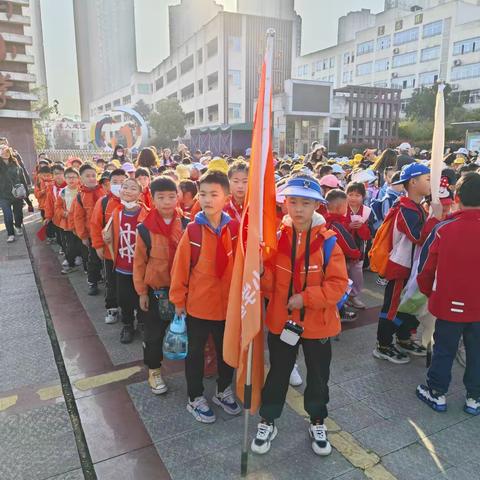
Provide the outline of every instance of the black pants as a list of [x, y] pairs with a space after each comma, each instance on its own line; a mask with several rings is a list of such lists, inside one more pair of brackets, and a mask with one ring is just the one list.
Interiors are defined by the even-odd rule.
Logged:
[[53, 224], [53, 222], [51, 222], [53, 226], [55, 236], [56, 240], [56, 243], [61, 247], [63, 251], [65, 251], [65, 247], [63, 241], [63, 234], [62, 236], [63, 229]]
[[169, 323], [160, 318], [158, 306], [158, 300], [151, 289], [149, 291], [149, 307], [148, 312], [142, 312], [144, 323], [144, 340], [143, 344], [144, 364], [150, 369], [156, 369], [161, 367], [161, 363], [163, 359], [163, 344], [165, 333]]
[[48, 225], [47, 223], [46, 232], [47, 238], [52, 239], [56, 237], [55, 226], [52, 221], [49, 221]]
[[135, 290], [133, 282], [133, 276], [131, 275], [121, 273], [117, 271], [115, 274], [117, 287], [117, 303], [122, 312], [122, 322], [126, 325], [134, 326], [135, 314], [135, 310], [139, 311], [139, 307], [138, 296]]
[[192, 401], [196, 398], [203, 395], [204, 357], [204, 353], [205, 347], [209, 334], [212, 334], [216, 351], [218, 375], [217, 386], [218, 392], [223, 392], [232, 382], [234, 369], [225, 363], [223, 359], [223, 341], [225, 325], [225, 321], [221, 321], [203, 320], [187, 315], [188, 354], [185, 361], [185, 367], [188, 395]]
[[87, 280], [89, 284], [97, 284], [101, 277], [102, 263], [96, 252], [96, 250], [92, 247], [86, 247], [82, 242], [82, 257], [87, 268]]
[[384, 301], [380, 315], [377, 333], [377, 340], [380, 346], [385, 347], [393, 343], [393, 335], [396, 334], [398, 340], [408, 340], [411, 336], [411, 331], [417, 328], [419, 323], [416, 317], [410, 314], [398, 312], [398, 308], [400, 304], [400, 297], [407, 280], [390, 280], [385, 288]]
[[80, 240], [74, 233], [70, 231], [66, 231], [62, 230], [63, 242], [63, 246], [66, 260], [67, 260], [70, 267], [74, 267], [76, 257], [81, 256], [82, 248], [82, 244]]
[[330, 339], [302, 339], [294, 347], [280, 340], [280, 335], [268, 333], [268, 344], [270, 360], [270, 369], [262, 393], [262, 404], [259, 412], [261, 417], [270, 423], [280, 417], [283, 409], [289, 385], [289, 378], [297, 357], [300, 343], [302, 344], [307, 370], [306, 388], [304, 394], [304, 407], [312, 421], [323, 421], [328, 415], [327, 406], [329, 399], [329, 391], [328, 384], [330, 372], [331, 353], [331, 346]]
[[113, 260], [106, 259], [104, 260], [105, 276], [105, 309], [112, 309], [118, 307], [117, 294], [117, 287], [116, 272], [114, 268]]

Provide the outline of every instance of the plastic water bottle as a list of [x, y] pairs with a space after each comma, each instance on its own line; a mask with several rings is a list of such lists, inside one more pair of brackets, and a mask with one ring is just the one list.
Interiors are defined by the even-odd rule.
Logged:
[[350, 279], [348, 279], [348, 283], [346, 292], [345, 293], [342, 297], [337, 304], [337, 307], [339, 311], [345, 304], [352, 290], [353, 285], [353, 281]]
[[186, 328], [185, 315], [180, 315], [182, 316], [175, 315], [166, 333], [163, 344], [163, 353], [166, 358], [172, 360], [180, 360], [186, 358], [188, 351], [188, 340]]

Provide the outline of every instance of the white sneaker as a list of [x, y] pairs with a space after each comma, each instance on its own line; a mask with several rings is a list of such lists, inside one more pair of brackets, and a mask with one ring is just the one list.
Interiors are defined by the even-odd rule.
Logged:
[[153, 394], [158, 395], [163, 394], [167, 392], [168, 388], [163, 379], [161, 373], [161, 369], [160, 368], [156, 369], [149, 369], [148, 383], [150, 387]]
[[105, 317], [105, 323], [108, 324], [113, 324], [117, 323], [119, 319], [118, 310], [117, 308], [113, 308], [111, 309], [107, 309], [107, 313]]
[[309, 431], [310, 438], [312, 439], [312, 448], [314, 452], [318, 455], [322, 456], [326, 456], [330, 454], [332, 450], [327, 438], [327, 430], [324, 424], [310, 424]]
[[222, 408], [224, 411], [230, 415], [237, 415], [241, 412], [241, 408], [237, 402], [236, 403], [235, 397], [232, 390], [230, 386], [220, 393], [217, 392], [215, 396], [212, 399], [213, 403]]
[[266, 454], [270, 450], [271, 446], [271, 442], [274, 440], [278, 433], [277, 427], [273, 424], [269, 424], [264, 422], [260, 422], [257, 427], [257, 432], [255, 437], [252, 441], [251, 445], [251, 449], [254, 453], [261, 454]]
[[470, 414], [476, 416], [480, 414], [480, 399], [475, 399], [471, 397], [467, 397], [466, 400], [465, 404], [464, 409], [465, 412]]
[[202, 423], [213, 423], [216, 421], [216, 417], [214, 413], [209, 406], [207, 401], [203, 395], [202, 396], [195, 398], [194, 401], [188, 401], [187, 406], [187, 411], [191, 413], [196, 420]]
[[303, 382], [302, 378], [299, 372], [297, 363], [295, 364], [290, 375], [289, 382], [290, 385], [295, 387], [296, 386], [300, 386]]
[[11, 235], [7, 237], [7, 243], [11, 243], [15, 241], [15, 236], [13, 235]]
[[22, 227], [14, 227], [14, 229], [15, 235], [19, 236], [23, 236], [23, 231]]
[[67, 265], [61, 269], [61, 274], [66, 275], [74, 272], [78, 270], [78, 267], [71, 267]]
[[75, 265], [77, 266], [81, 266], [83, 265], [83, 261], [82, 257], [78, 256], [75, 259]]
[[68, 260], [65, 259], [62, 263], [62, 265], [61, 263], [62, 267], [68, 267], [69, 263]]

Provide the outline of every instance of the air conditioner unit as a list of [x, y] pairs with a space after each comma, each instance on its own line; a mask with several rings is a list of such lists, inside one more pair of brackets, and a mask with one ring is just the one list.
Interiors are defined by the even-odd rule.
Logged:
[[450, 85], [451, 89], [452, 90], [458, 90], [460, 86], [459, 84], [452, 84]]
[[394, 48], [393, 51], [394, 54], [398, 54], [400, 53], [400, 49], [398, 48]]
[[391, 78], [392, 77], [393, 78], [397, 78], [398, 77], [398, 73], [396, 72], [392, 72]]
[[456, 59], [455, 61], [454, 59], [454, 66], [458, 66], [462, 64], [462, 61], [460, 59]]

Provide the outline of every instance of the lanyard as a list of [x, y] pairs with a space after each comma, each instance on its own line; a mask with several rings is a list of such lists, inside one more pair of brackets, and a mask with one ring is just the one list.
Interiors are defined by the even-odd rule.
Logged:
[[[294, 288], [294, 279], [295, 265], [297, 246], [297, 234], [295, 228], [293, 227], [292, 245], [291, 258], [291, 276], [289, 288], [288, 299], [292, 296]], [[307, 233], [306, 243], [305, 250], [305, 277], [303, 286], [302, 291], [306, 290], [308, 273], [309, 269], [310, 251], [311, 226]], [[305, 314], [305, 310], [303, 306], [300, 312], [301, 321], [303, 322]], [[288, 311], [291, 316], [292, 312], [289, 308]]]

